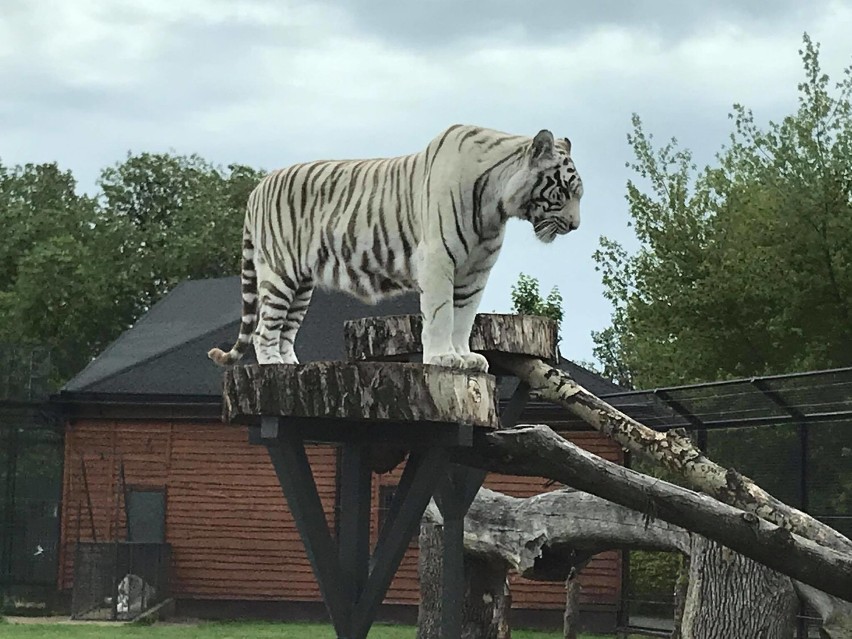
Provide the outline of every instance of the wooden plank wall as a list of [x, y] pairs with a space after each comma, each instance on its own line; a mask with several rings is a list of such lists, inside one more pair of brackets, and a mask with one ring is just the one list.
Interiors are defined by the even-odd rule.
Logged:
[[[62, 590], [73, 586], [74, 541], [124, 539], [125, 525], [119, 470], [123, 462], [127, 486], [166, 489], [166, 535], [173, 554], [172, 590], [175, 596], [185, 598], [247, 600], [320, 600], [319, 591], [264, 447], [248, 445], [246, 428], [226, 427], [216, 423], [202, 424], [86, 420], [67, 425], [59, 584]], [[616, 553], [607, 553], [594, 559], [583, 575], [583, 600], [588, 603], [615, 604], [618, 595], [620, 562]], [[565, 599], [562, 584], [546, 584], [515, 578], [511, 581], [515, 607], [535, 609], [563, 607]], [[309, 454], [319, 491], [331, 526], [335, 499], [336, 451], [331, 447], [312, 446]], [[416, 605], [419, 599], [416, 541], [407, 553], [385, 601]], [[485, 485], [521, 498], [546, 490], [545, 481], [491, 474]], [[595, 433], [575, 433], [570, 436], [576, 443], [613, 461], [621, 461], [620, 448]], [[379, 497], [383, 486], [394, 486], [401, 472], [397, 470], [374, 480], [372, 533], [376, 536], [379, 522]], [[86, 487], [93, 508], [89, 511]]]
[[[204, 425], [113, 422], [88, 422], [71, 425], [66, 432], [66, 465], [70, 479], [65, 487], [60, 588], [70, 588], [73, 582], [73, 551], [79, 512], [81, 540], [91, 540], [80, 459], [85, 462], [98, 540], [113, 539], [115, 530], [124, 535], [123, 506], [116, 509], [119, 466], [123, 460], [127, 486], [165, 487], [167, 508], [166, 537], [173, 550], [172, 588], [174, 596], [191, 598], [264, 600], [269, 599], [316, 600], [321, 597], [265, 448], [248, 445], [245, 428], [228, 428], [215, 424]], [[329, 447], [313, 447], [309, 453], [321, 498], [327, 513], [334, 513], [336, 451]]]

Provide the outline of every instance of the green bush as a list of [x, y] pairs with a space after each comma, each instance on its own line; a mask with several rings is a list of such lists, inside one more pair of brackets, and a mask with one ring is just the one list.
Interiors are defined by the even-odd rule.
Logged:
[[673, 600], [673, 594], [678, 575], [683, 559], [679, 553], [650, 551], [632, 551], [630, 555], [629, 569], [630, 573], [631, 598], [664, 602], [669, 602]]

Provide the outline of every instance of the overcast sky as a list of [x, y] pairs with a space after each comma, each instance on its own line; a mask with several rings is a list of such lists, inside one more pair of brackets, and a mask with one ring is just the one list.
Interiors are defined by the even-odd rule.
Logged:
[[835, 79], [852, 60], [852, 1], [725, 0], [710, 2], [671, 0], [570, 2], [566, 0], [332, 0], [295, 2], [287, 0], [1, 0], [0, 5], [0, 159], [5, 164], [56, 161], [76, 174], [82, 190], [93, 191], [99, 169], [123, 159], [129, 151], [195, 152], [218, 164], [237, 162], [269, 169], [308, 159], [394, 155], [419, 150], [442, 128], [459, 121], [531, 136], [543, 127], [572, 140], [573, 154], [585, 186], [580, 231], [546, 246], [537, 243], [528, 224], [511, 223], [504, 249], [489, 283], [481, 310], [509, 311], [509, 289], [521, 270], [540, 279], [545, 293], [556, 284], [566, 298], [562, 353], [571, 359], [591, 359], [591, 331], [607, 326], [610, 311], [591, 257], [602, 234], [632, 244], [624, 197], [630, 151], [625, 140], [635, 111], [659, 140], [675, 136], [703, 163], [711, 160], [731, 131], [727, 115], [734, 101], [751, 107], [760, 122], [792, 112], [802, 68], [797, 54], [804, 30], [822, 44], [823, 66]]

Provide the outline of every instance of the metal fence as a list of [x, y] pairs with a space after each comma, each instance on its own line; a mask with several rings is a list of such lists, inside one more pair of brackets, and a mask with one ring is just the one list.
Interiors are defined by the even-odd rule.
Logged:
[[46, 404], [50, 366], [50, 354], [41, 349], [29, 349], [2, 347], [0, 359], [0, 610], [24, 611], [28, 609], [43, 609], [49, 606], [56, 593], [58, 557], [59, 521], [63, 465], [63, 446], [61, 425], [57, 416]]
[[[612, 395], [606, 399], [631, 414], [641, 416], [642, 422], [659, 429], [686, 428], [709, 457], [723, 466], [735, 469], [784, 502], [809, 513], [847, 536], [852, 536], [852, 368], [732, 381]], [[622, 608], [622, 625], [625, 630], [659, 632], [671, 627], [677, 559], [662, 553], [632, 553], [626, 553]], [[808, 610], [801, 610], [799, 636], [816, 636], [815, 620]], [[636, 462], [633, 466], [646, 472], [652, 470]]]
[[113, 542], [78, 542], [76, 546], [71, 615], [73, 619], [98, 620], [131, 620], [169, 597], [169, 568], [172, 548], [167, 544], [117, 541]]

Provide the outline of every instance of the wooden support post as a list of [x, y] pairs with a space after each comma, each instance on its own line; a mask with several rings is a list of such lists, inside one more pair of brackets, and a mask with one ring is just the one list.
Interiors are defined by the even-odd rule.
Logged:
[[272, 462], [302, 540], [338, 637], [347, 637], [348, 621], [351, 617], [352, 602], [347, 597], [338, 578], [341, 572], [336, 546], [331, 536], [304, 446], [303, 439], [284, 428], [278, 428], [278, 417], [263, 417], [262, 435], [275, 435], [274, 439], [267, 439], [266, 445]]
[[[462, 630], [464, 596], [464, 518], [483, 483], [487, 473], [483, 470], [454, 464], [449, 467], [447, 476], [436, 492], [435, 499], [443, 518], [442, 602], [441, 607], [441, 639], [460, 638]], [[529, 398], [530, 386], [521, 380], [500, 416], [500, 428], [510, 428], [518, 422]]]
[[449, 456], [446, 450], [439, 448], [430, 448], [425, 451], [413, 453], [406, 464], [402, 479], [393, 498], [391, 509], [395, 514], [392, 521], [387, 521], [382, 535], [374, 553], [374, 558], [367, 585], [355, 611], [354, 636], [358, 639], [366, 636], [373, 621], [378, 607], [384, 597], [408, 545], [417, 530], [424, 512], [447, 466]]
[[339, 639], [365, 639], [381, 602], [428, 504], [447, 467], [449, 454], [444, 448], [432, 448], [412, 454], [407, 463], [391, 508], [393, 515], [386, 523], [371, 560], [369, 544], [371, 474], [369, 469], [368, 445], [346, 443], [343, 448], [340, 541], [335, 545], [328, 527], [305, 451], [303, 439], [277, 424], [278, 418], [267, 417], [261, 434], [255, 433], [254, 441], [263, 438], [278, 476]]
[[340, 525], [338, 543], [342, 585], [350, 602], [357, 602], [361, 595], [369, 573], [370, 541], [371, 471], [369, 464], [369, 447], [362, 443], [346, 443], [342, 445], [341, 466]]

